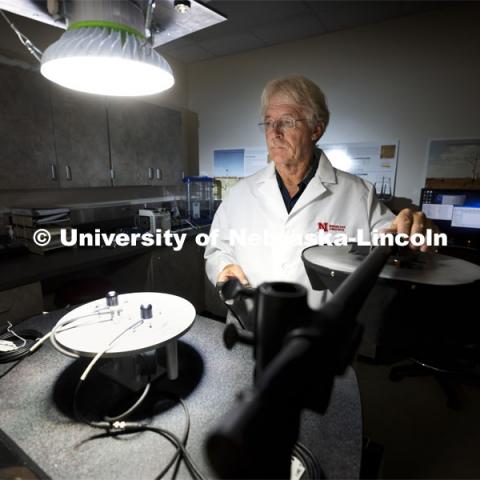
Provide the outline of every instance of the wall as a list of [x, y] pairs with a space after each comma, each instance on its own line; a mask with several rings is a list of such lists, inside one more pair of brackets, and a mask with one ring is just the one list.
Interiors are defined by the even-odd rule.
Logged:
[[478, 59], [480, 4], [472, 4], [452, 7], [298, 41], [190, 65], [188, 69], [188, 90], [189, 108], [199, 113], [200, 123], [199, 138], [200, 174], [212, 174], [213, 149], [263, 146], [263, 138], [256, 125], [259, 120], [259, 97], [265, 82], [274, 77], [291, 74], [303, 74], [317, 82], [326, 93], [331, 111], [331, 123], [322, 141], [329, 142], [354, 142], [398, 139], [400, 144], [395, 195], [409, 198], [417, 202], [425, 179], [427, 142], [431, 138], [464, 138], [480, 136], [479, 108], [480, 102], [480, 63]]

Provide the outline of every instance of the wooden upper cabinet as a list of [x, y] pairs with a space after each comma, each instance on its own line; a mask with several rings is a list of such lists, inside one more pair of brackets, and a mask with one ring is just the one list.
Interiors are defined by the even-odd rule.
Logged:
[[52, 84], [52, 101], [54, 132], [58, 171], [58, 178], [62, 187], [95, 187], [111, 185], [109, 150], [108, 145], [107, 112], [104, 97], [96, 95], [77, 92]]
[[181, 116], [178, 112], [134, 99], [124, 99], [109, 99], [108, 103], [111, 155], [111, 159], [114, 176], [113, 182], [114, 186], [139, 185], [163, 185], [177, 183], [181, 180], [181, 172], [183, 168], [181, 164]]
[[167, 185], [178, 184], [185, 169], [183, 151], [182, 122], [180, 112], [144, 102], [138, 99], [120, 98], [110, 98], [78, 92], [61, 87], [43, 78], [40, 73], [0, 64], [0, 189], [11, 189], [93, 187], [140, 185]]
[[53, 131], [52, 112], [50, 100], [50, 82], [42, 77], [38, 72], [25, 70], [18, 67], [0, 65], [0, 188], [7, 189], [51, 188], [58, 187], [58, 181], [55, 176], [56, 162]]
[[181, 182], [182, 178], [182, 174], [185, 170], [186, 165], [184, 165], [183, 160], [184, 156], [182, 150], [182, 124], [181, 113], [172, 109], [161, 108], [157, 113], [157, 121], [161, 130], [160, 134], [162, 139], [162, 146], [161, 153], [156, 163], [163, 171], [162, 183], [166, 185], [173, 185]]

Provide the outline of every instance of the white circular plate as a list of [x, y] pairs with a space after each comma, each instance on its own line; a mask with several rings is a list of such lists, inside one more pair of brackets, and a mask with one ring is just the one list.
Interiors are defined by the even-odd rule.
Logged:
[[[408, 264], [400, 267], [390, 264], [385, 265], [379, 277], [385, 279], [432, 285], [461, 285], [471, 283], [480, 280], [480, 267], [464, 260], [440, 254], [418, 254], [415, 260]], [[362, 262], [365, 258], [364, 256], [352, 254], [349, 246], [314, 246], [304, 250], [302, 254], [304, 259], [313, 264], [332, 270], [347, 273], [353, 272]]]
[[55, 338], [58, 344], [65, 349], [83, 356], [92, 357], [100, 351], [104, 350], [111, 341], [127, 328], [141, 319], [140, 305], [145, 304], [151, 304], [153, 316], [118, 339], [104, 355], [105, 357], [122, 356], [126, 354], [150, 350], [179, 337], [186, 333], [193, 324], [196, 314], [195, 309], [191, 303], [180, 297], [168, 294], [153, 292], [137, 292], [118, 296], [119, 303], [118, 307], [108, 307], [104, 298], [87, 303], [71, 311], [61, 318], [56, 325], [61, 325], [67, 320], [83, 317], [68, 325], [77, 327], [57, 332]]

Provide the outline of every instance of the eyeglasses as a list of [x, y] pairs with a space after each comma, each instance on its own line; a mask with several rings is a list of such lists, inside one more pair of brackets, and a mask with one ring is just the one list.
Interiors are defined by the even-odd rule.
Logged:
[[272, 121], [267, 121], [259, 123], [258, 125], [261, 130], [266, 132], [273, 130], [278, 129], [283, 132], [283, 131], [295, 128], [296, 126], [296, 122], [307, 120], [302, 118], [298, 119], [288, 118], [283, 118], [278, 120]]

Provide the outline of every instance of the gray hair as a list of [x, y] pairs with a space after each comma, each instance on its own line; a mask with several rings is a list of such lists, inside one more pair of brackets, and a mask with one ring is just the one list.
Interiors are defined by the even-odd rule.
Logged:
[[262, 115], [264, 115], [267, 106], [272, 96], [276, 94], [281, 94], [288, 98], [294, 104], [300, 107], [304, 112], [310, 127], [313, 128], [319, 123], [323, 123], [325, 130], [329, 122], [330, 115], [324, 94], [320, 88], [313, 82], [307, 78], [302, 76], [291, 76], [272, 80], [266, 85], [262, 93], [261, 102]]

